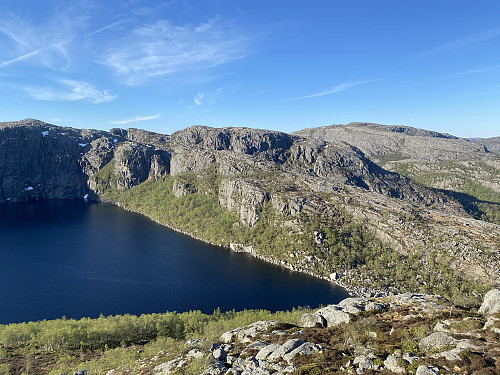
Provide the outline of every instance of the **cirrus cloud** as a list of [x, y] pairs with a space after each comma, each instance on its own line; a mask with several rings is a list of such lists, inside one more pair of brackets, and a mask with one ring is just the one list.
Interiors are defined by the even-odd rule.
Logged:
[[234, 27], [216, 20], [212, 20], [198, 25], [175, 25], [165, 20], [159, 20], [153, 24], [136, 28], [120, 40], [114, 40], [112, 45], [105, 49], [101, 63], [115, 71], [130, 86], [140, 85], [156, 78], [166, 76], [191, 69], [206, 69], [227, 63], [244, 57], [246, 53], [247, 37]]
[[155, 114], [157, 115], [147, 116], [136, 116], [132, 118], [123, 120], [111, 121], [110, 124], [121, 125], [135, 122], [151, 120], [159, 118], [162, 115], [158, 114]]
[[500, 37], [500, 28], [495, 28], [483, 32], [465, 36], [457, 39], [453, 41], [436, 47], [430, 50], [423, 53], [422, 55], [428, 55], [442, 53], [461, 48], [481, 43], [492, 39]]
[[343, 83], [335, 86], [330, 89], [326, 90], [316, 93], [308, 95], [298, 97], [290, 99], [291, 100], [298, 100], [317, 97], [336, 93], [344, 91], [352, 87], [373, 82], [376, 82], [381, 80], [379, 79], [373, 79], [371, 80], [367, 80]]
[[88, 82], [68, 79], [56, 79], [54, 81], [57, 87], [25, 87], [24, 90], [32, 97], [37, 100], [56, 101], [76, 101], [83, 100], [94, 104], [98, 104], [112, 101], [117, 97], [106, 90], [100, 91]]

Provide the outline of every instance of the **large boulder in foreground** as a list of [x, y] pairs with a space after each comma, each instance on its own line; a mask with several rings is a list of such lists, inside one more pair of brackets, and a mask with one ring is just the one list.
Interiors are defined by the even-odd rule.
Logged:
[[316, 314], [321, 315], [325, 319], [327, 324], [326, 327], [330, 327], [338, 325], [342, 323], [348, 323], [350, 320], [350, 314], [346, 312], [341, 308], [336, 305], [330, 305], [316, 311]]
[[327, 326], [327, 322], [325, 318], [321, 315], [312, 313], [307, 313], [303, 314], [299, 322], [299, 326], [306, 328], [315, 327], [319, 325], [321, 327], [325, 327]]
[[480, 313], [489, 314], [494, 314], [500, 312], [500, 289], [492, 289], [485, 295], [483, 303], [480, 308], [479, 311]]

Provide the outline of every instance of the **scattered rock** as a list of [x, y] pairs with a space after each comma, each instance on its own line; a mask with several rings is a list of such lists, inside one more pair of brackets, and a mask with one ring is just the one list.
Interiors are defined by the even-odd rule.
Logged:
[[401, 360], [405, 361], [401, 357], [393, 355], [389, 355], [385, 361], [384, 360], [384, 365], [386, 369], [392, 372], [397, 373], [406, 373], [405, 369], [399, 365], [399, 361]]
[[197, 349], [192, 349], [185, 355], [189, 358], [201, 358], [205, 355], [204, 354], [201, 350]]
[[260, 349], [268, 345], [268, 344], [262, 341], [256, 341], [256, 342], [249, 344], [245, 349], [245, 350], [254, 349]]
[[232, 342], [237, 339], [239, 343], [243, 343], [250, 342], [253, 337], [257, 336], [258, 333], [265, 331], [279, 323], [276, 321], [258, 321], [245, 328], [240, 327], [230, 331], [223, 333], [220, 338], [220, 341], [227, 344]]
[[442, 300], [442, 297], [437, 295], [414, 293], [409, 292], [407, 293], [400, 294], [391, 297], [392, 302], [401, 305], [412, 305], [425, 313], [438, 312], [442, 311], [446, 306], [439, 301]]
[[306, 342], [296, 348], [283, 356], [283, 360], [289, 361], [295, 357], [297, 355], [310, 355], [323, 350], [324, 349], [322, 346], [308, 342]]
[[182, 357], [180, 357], [161, 364], [155, 367], [154, 370], [156, 375], [164, 375], [169, 374], [174, 371], [176, 371], [184, 366], [188, 362]]
[[435, 332], [430, 335], [420, 340], [419, 345], [427, 349], [437, 349], [456, 344], [457, 340], [452, 336], [448, 333], [444, 332]]
[[384, 304], [373, 302], [375, 301], [370, 301], [364, 305], [364, 310], [367, 311], [377, 310], [378, 311], [382, 310], [385, 306]]
[[221, 348], [216, 348], [212, 353], [213, 357], [218, 361], [225, 361], [227, 357], [227, 352]]
[[306, 313], [304, 314], [303, 314], [300, 320], [299, 325], [301, 327], [305, 327], [307, 328], [319, 326], [321, 327], [325, 327], [327, 326], [327, 322], [325, 318], [321, 315], [316, 313]]
[[369, 301], [365, 298], [346, 298], [337, 304], [338, 308], [339, 307], [345, 312], [352, 314], [356, 314], [360, 312], [365, 310], [365, 306], [368, 302]]
[[419, 359], [419, 357], [415, 356], [413, 352], [412, 354], [411, 352], [409, 353], [404, 353], [402, 357], [406, 362], [410, 363], [410, 364]]
[[455, 348], [450, 350], [439, 353], [436, 354], [431, 357], [435, 358], [444, 357], [446, 360], [451, 361], [456, 361], [461, 359], [460, 357], [460, 353], [464, 350], [459, 348]]
[[348, 323], [350, 320], [350, 315], [342, 310], [341, 308], [336, 305], [330, 305], [320, 309], [316, 311], [316, 315], [317, 314], [323, 317], [326, 321], [326, 326], [329, 327], [335, 326], [342, 323]]
[[282, 330], [276, 330], [271, 333], [274, 335], [290, 335], [290, 333]]
[[201, 338], [203, 339], [200, 339], [188, 340], [186, 343], [187, 347], [188, 346], [200, 345], [201, 344], [205, 341], [206, 341], [206, 338]]
[[409, 315], [405, 315], [403, 318], [404, 321], [412, 319], [418, 319], [419, 317], [418, 315], [414, 314], [407, 314]]
[[500, 319], [492, 316], [488, 316], [488, 318], [485, 324], [483, 329], [485, 330], [489, 329], [496, 333], [500, 335], [500, 328], [495, 327], [494, 324], [499, 321], [500, 321]]
[[260, 360], [264, 360], [268, 358], [273, 352], [277, 350], [280, 346], [279, 344], [270, 344], [260, 350], [255, 357], [256, 359]]
[[494, 314], [500, 312], [500, 289], [492, 289], [484, 296], [484, 300], [479, 310], [480, 313], [487, 314]]
[[353, 365], [358, 365], [358, 369], [356, 370], [358, 374], [363, 374], [366, 370], [373, 369], [373, 364], [372, 359], [365, 355], [362, 355], [355, 357], [353, 361]]
[[286, 354], [290, 352], [298, 347], [304, 343], [304, 341], [300, 339], [292, 339], [287, 341], [271, 354], [267, 359], [272, 361], [281, 358]]
[[227, 370], [227, 369], [222, 362], [217, 362], [213, 364], [212, 364], [203, 372], [199, 375], [217, 375], [224, 374]]
[[423, 365], [422, 365], [417, 368], [415, 375], [439, 375], [439, 371], [436, 368]]
[[446, 320], [438, 322], [437, 322], [433, 329], [434, 332], [450, 332], [450, 326], [456, 321], [450, 320]]

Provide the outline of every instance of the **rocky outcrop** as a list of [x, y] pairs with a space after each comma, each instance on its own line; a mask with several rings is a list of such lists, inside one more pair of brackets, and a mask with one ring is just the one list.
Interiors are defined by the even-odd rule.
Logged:
[[419, 345], [427, 349], [438, 349], [449, 346], [455, 344], [457, 340], [455, 339], [449, 334], [445, 332], [435, 332], [419, 341]]
[[[170, 153], [165, 146], [167, 138], [148, 132], [135, 129], [123, 130], [115, 129], [111, 132], [95, 130], [83, 130], [57, 126], [31, 119], [17, 122], [0, 123], [0, 201], [18, 201], [48, 199], [70, 199], [88, 197], [96, 197], [93, 183], [88, 179], [113, 160], [118, 189], [126, 189], [136, 185], [150, 178], [156, 179], [170, 172]], [[161, 149], [151, 144], [162, 145]], [[148, 144], [139, 143], [148, 141]]]
[[309, 137], [322, 141], [335, 142], [342, 141], [362, 151], [365, 156], [387, 170], [399, 173], [424, 186], [439, 189], [463, 203], [470, 214], [498, 224], [497, 216], [488, 212], [498, 212], [500, 197], [500, 159], [498, 155], [499, 137], [484, 139], [465, 139], [439, 133], [407, 127], [360, 123], [353, 123], [345, 125], [336, 125], [302, 130], [293, 134], [298, 136]]
[[73, 129], [55, 127], [36, 120], [27, 120], [17, 123], [0, 123], [0, 201], [14, 201], [23, 200], [81, 198], [90, 191], [86, 185], [86, 175], [80, 164], [83, 154], [91, 148], [89, 143], [100, 137], [100, 133], [83, 134]]
[[219, 189], [219, 203], [221, 207], [229, 211], [234, 211], [238, 213], [242, 223], [248, 226], [253, 226], [256, 222], [264, 204], [264, 203], [270, 199], [269, 194], [255, 183], [241, 179], [230, 179], [226, 178], [221, 181]]
[[500, 312], [500, 289], [491, 289], [485, 296], [483, 303], [480, 308], [479, 311], [480, 313], [489, 314], [495, 314]]
[[[273, 374], [302, 373], [314, 369], [315, 373], [334, 374], [338, 373], [359, 374], [409, 374], [430, 375], [454, 373], [477, 373], [494, 374], [500, 370], [499, 337], [480, 329], [482, 320], [472, 323], [479, 319], [473, 312], [450, 307], [441, 296], [424, 294], [407, 293], [383, 298], [347, 298], [335, 305], [351, 318], [340, 326], [332, 325], [327, 328], [312, 325], [299, 330], [296, 326], [275, 321], [258, 321], [247, 327], [240, 327], [222, 334], [219, 340], [210, 345], [200, 343], [200, 349], [193, 349], [190, 343], [184, 355], [155, 366], [153, 374], [187, 373], [193, 358], [203, 358], [208, 365], [200, 372], [205, 375], [218, 374], [243, 375], [252, 374]], [[456, 324], [453, 334], [441, 331], [426, 334], [430, 323], [443, 316], [451, 317]], [[322, 316], [323, 308], [303, 315], [301, 322], [313, 316]]]
[[392, 155], [393, 158], [408, 159], [414, 159], [432, 161], [462, 159], [476, 159], [478, 155], [487, 156], [488, 151], [483, 145], [446, 134], [403, 126], [393, 126], [365, 123], [351, 123], [346, 125], [335, 125], [306, 129], [293, 133], [295, 135], [329, 141], [343, 141], [358, 148], [368, 157], [378, 158]]
[[117, 147], [114, 153], [114, 174], [117, 179], [117, 186], [118, 190], [123, 190], [135, 186], [149, 178], [157, 179], [169, 173], [169, 153], [162, 150], [158, 150], [153, 147], [131, 142], [124, 142]]
[[[336, 304], [329, 305], [316, 311], [314, 314], [309, 313], [303, 314], [299, 323], [303, 327], [314, 327], [320, 325], [324, 327], [332, 327], [344, 323], [349, 323], [352, 314], [356, 314], [363, 311], [382, 310], [385, 306], [382, 304], [371, 301], [365, 298], [347, 298]], [[416, 296], [409, 295], [409, 298], [413, 298]]]
[[168, 143], [170, 137], [167, 135], [148, 131], [141, 129], [132, 128], [126, 129], [113, 128], [110, 131], [111, 134], [119, 136], [133, 142], [153, 146], [159, 149], [169, 150]]
[[236, 153], [253, 154], [260, 152], [288, 149], [293, 143], [294, 137], [288, 134], [281, 132], [257, 129], [241, 128], [213, 128], [202, 126], [193, 126], [172, 134], [170, 140], [171, 147], [175, 149], [194, 150], [192, 149], [215, 151], [228, 150]]

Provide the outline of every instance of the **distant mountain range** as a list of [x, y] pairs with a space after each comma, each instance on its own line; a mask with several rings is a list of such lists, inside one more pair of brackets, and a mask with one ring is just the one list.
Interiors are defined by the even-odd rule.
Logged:
[[164, 224], [203, 240], [246, 252], [297, 271], [305, 272], [337, 282], [357, 294], [389, 294], [404, 291], [426, 291], [440, 293], [463, 305], [477, 300], [487, 287], [500, 284], [500, 155], [500, 137], [468, 140], [445, 134], [403, 126], [354, 123], [301, 130], [292, 134], [275, 131], [244, 128], [216, 128], [193, 126], [167, 136], [138, 129], [84, 130], [62, 127], [31, 119], [0, 124], [0, 203], [44, 199], [102, 199], [145, 214]]
[[467, 140], [474, 142], [476, 142], [485, 146], [489, 151], [494, 152], [500, 152], [500, 137], [493, 137], [489, 138], [470, 138]]

